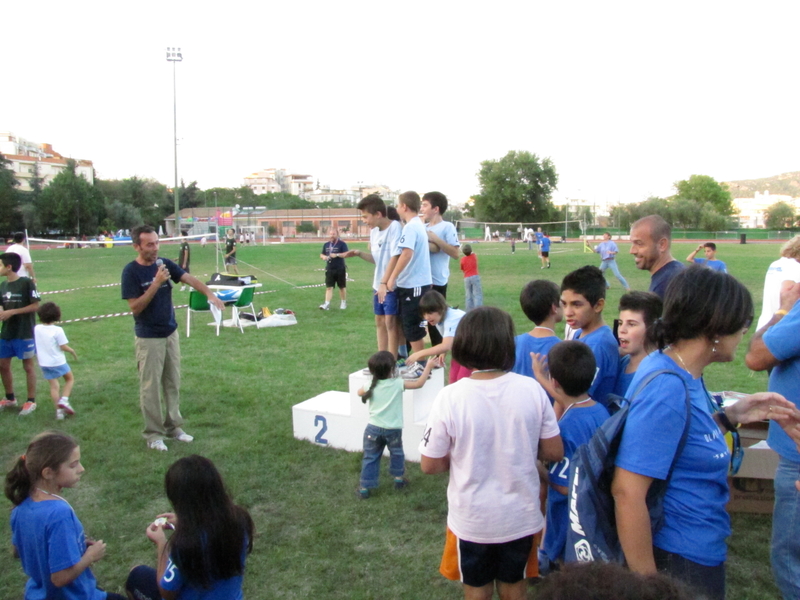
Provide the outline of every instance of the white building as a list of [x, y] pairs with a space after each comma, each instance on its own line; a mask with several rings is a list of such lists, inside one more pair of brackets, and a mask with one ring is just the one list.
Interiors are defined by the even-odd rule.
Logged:
[[260, 194], [272, 192], [283, 192], [292, 194], [306, 199], [314, 190], [314, 183], [311, 175], [292, 173], [285, 169], [268, 168], [254, 173], [244, 178], [244, 185], [251, 188], [256, 194]]
[[[31, 191], [30, 180], [33, 177], [38, 163], [39, 175], [43, 180], [43, 186], [47, 185], [61, 172], [67, 167], [67, 158], [54, 151], [51, 144], [33, 142], [20, 137], [10, 132], [0, 132], [0, 153], [11, 162], [11, 167], [20, 184], [19, 189], [23, 191]], [[76, 159], [76, 172], [90, 183], [93, 183], [94, 171], [92, 161]]]
[[779, 202], [784, 202], [793, 207], [796, 213], [800, 211], [800, 198], [794, 198], [788, 195], [770, 194], [768, 190], [762, 193], [757, 191], [753, 198], [734, 198], [732, 202], [738, 214], [740, 227], [747, 228], [765, 228], [765, 213], [770, 206]]
[[307, 198], [312, 202], [318, 203], [327, 202], [333, 202], [338, 204], [349, 203], [357, 204], [361, 197], [358, 188], [348, 190], [340, 189], [333, 189], [328, 186], [322, 186], [318, 189], [313, 191]]

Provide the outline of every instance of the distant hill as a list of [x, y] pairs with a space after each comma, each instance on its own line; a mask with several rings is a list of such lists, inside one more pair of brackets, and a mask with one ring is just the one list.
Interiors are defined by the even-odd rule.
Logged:
[[795, 198], [800, 196], [800, 171], [786, 173], [772, 177], [757, 179], [734, 181], [725, 182], [734, 198], [751, 198], [755, 197], [755, 192], [763, 193], [768, 190], [771, 195], [787, 195]]

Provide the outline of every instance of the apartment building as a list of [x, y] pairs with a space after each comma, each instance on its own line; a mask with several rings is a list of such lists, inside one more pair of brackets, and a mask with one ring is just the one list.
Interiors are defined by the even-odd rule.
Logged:
[[[67, 159], [54, 150], [51, 144], [33, 142], [23, 138], [11, 132], [0, 132], [0, 153], [11, 162], [11, 167], [20, 185], [18, 189], [22, 191], [31, 191], [30, 180], [34, 175], [37, 167], [44, 186], [48, 185], [55, 177], [67, 167]], [[89, 182], [93, 183], [94, 172], [92, 160], [75, 159], [77, 173]]]

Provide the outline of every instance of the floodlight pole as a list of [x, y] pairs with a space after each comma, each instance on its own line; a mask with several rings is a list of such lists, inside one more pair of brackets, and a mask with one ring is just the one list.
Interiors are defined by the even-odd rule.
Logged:
[[180, 48], [173, 48], [167, 47], [167, 61], [173, 63], [173, 106], [174, 128], [174, 176], [175, 180], [173, 193], [174, 197], [175, 227], [173, 234], [175, 236], [180, 236], [181, 231], [180, 224], [179, 184], [178, 179], [177, 144], [177, 113], [176, 90], [176, 63], [182, 61], [182, 54]]

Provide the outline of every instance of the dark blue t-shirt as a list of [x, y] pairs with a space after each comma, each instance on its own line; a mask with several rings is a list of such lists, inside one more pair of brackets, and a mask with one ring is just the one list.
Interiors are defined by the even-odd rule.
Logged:
[[669, 283], [674, 276], [684, 268], [683, 264], [676, 259], [665, 265], [655, 273], [652, 276], [649, 291], [655, 293], [663, 300]]
[[341, 254], [348, 251], [348, 245], [342, 240], [337, 238], [336, 242], [325, 242], [322, 249], [322, 254], [329, 257], [327, 262], [326, 269], [332, 271], [346, 270], [345, 259], [340, 257], [330, 258], [330, 254]]
[[[564, 458], [560, 462], [553, 464], [549, 470], [549, 483], [568, 488], [571, 459], [578, 447], [589, 442], [594, 433], [609, 417], [608, 409], [598, 403], [591, 406], [584, 407], [577, 405], [570, 408], [565, 412], [559, 422], [564, 449]], [[543, 548], [550, 560], [563, 559], [569, 518], [567, 496], [560, 493], [551, 487], [548, 491], [547, 502], [547, 524]]]
[[[166, 281], [161, 286], [149, 304], [138, 316], [134, 316], [135, 326], [135, 336], [142, 338], [164, 338], [169, 336], [177, 329], [177, 325], [172, 300], [170, 282]], [[142, 296], [153, 281], [158, 269], [156, 264], [145, 266], [133, 261], [123, 268], [121, 286], [122, 300], [134, 299]], [[164, 266], [168, 269], [172, 281], [179, 283], [185, 271], [172, 261], [162, 257]]]

